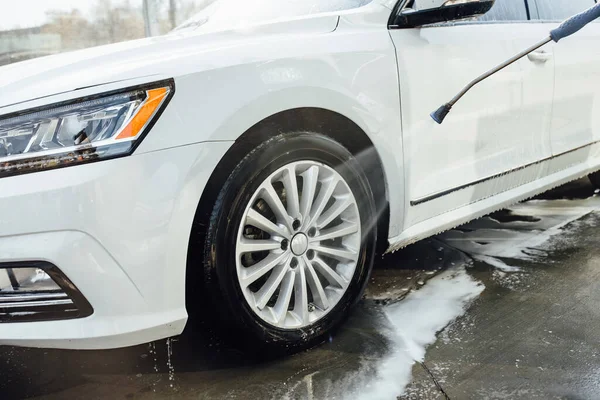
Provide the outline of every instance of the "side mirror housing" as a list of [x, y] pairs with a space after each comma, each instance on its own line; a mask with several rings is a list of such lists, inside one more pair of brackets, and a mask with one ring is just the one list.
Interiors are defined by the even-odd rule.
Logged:
[[440, 23], [476, 17], [486, 13], [495, 5], [495, 0], [414, 0], [412, 8], [405, 8], [396, 15], [391, 25], [396, 28], [413, 28], [429, 24]]

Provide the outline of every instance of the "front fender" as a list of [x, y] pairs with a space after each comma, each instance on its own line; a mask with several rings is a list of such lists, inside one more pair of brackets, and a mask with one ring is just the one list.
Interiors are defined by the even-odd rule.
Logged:
[[[213, 69], [175, 78], [176, 93], [166, 111], [137, 151], [143, 153], [195, 143], [217, 141], [235, 141], [250, 128], [264, 119], [286, 110], [309, 107], [326, 109], [342, 115], [351, 120], [369, 136], [381, 158], [388, 181], [391, 219], [391, 235], [398, 234], [401, 227], [404, 205], [402, 143], [398, 78], [395, 53], [387, 32], [383, 30], [375, 32], [352, 32], [328, 34], [337, 37], [335, 51], [297, 58], [276, 59]], [[355, 51], [363, 42], [369, 50]]]

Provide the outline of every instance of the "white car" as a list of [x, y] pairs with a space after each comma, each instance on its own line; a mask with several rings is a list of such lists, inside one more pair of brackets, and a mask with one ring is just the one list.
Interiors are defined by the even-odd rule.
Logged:
[[208, 319], [248, 346], [301, 348], [316, 343], [338, 327], [361, 297], [376, 255], [392, 251], [600, 169], [600, 24], [591, 24], [572, 38], [546, 46], [475, 87], [439, 126], [428, 115], [476, 76], [547, 36], [560, 20], [594, 5], [592, 0], [438, 0], [217, 0], [179, 29], [165, 36], [105, 46], [0, 67], [0, 344], [80, 349], [125, 347], [182, 333], [189, 316]]

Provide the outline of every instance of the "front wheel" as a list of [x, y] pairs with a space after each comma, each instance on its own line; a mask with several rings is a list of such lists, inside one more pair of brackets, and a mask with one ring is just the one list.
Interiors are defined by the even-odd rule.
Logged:
[[209, 222], [204, 251], [206, 289], [221, 321], [234, 329], [236, 343], [248, 346], [302, 348], [313, 345], [341, 324], [362, 295], [373, 263], [376, 246], [376, 219], [373, 195], [364, 171], [350, 152], [337, 142], [316, 133], [294, 133], [276, 137], [262, 144], [243, 159], [227, 179], [216, 202]]

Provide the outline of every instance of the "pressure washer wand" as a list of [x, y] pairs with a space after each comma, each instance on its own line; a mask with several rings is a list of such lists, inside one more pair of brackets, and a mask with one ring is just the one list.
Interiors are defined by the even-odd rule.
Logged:
[[449, 102], [445, 104], [431, 114], [432, 119], [439, 124], [442, 124], [444, 120], [451, 110], [454, 105], [470, 90], [477, 84], [500, 71], [548, 43], [552, 41], [557, 43], [562, 39], [572, 35], [580, 30], [588, 24], [600, 17], [600, 3], [599, 3], [587, 10], [570, 18], [562, 23], [559, 27], [551, 31], [549, 37], [513, 57], [477, 78], [471, 82], [457, 95]]

